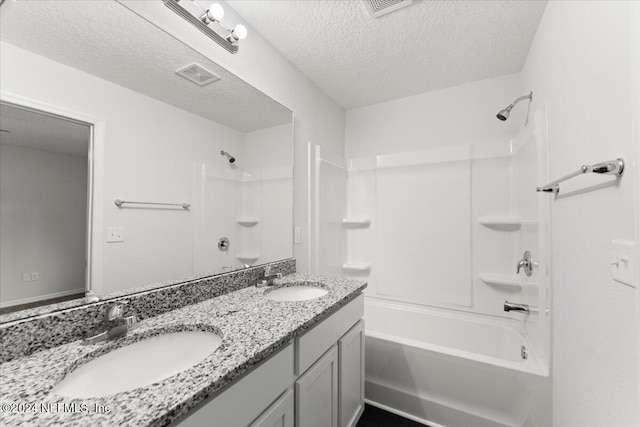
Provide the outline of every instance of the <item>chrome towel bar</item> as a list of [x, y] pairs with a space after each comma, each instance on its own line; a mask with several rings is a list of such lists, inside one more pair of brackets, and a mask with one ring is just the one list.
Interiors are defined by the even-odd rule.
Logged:
[[183, 208], [184, 209], [189, 209], [190, 205], [189, 203], [169, 203], [149, 202], [131, 201], [127, 201], [119, 199], [116, 199], [114, 202], [116, 206], [120, 207], [124, 204], [139, 204], [150, 205], [173, 206], [178, 206]]
[[544, 186], [535, 188], [537, 192], [545, 192], [559, 194], [559, 183], [566, 181], [576, 176], [588, 173], [594, 173], [606, 175], [613, 175], [617, 177], [622, 177], [624, 170], [624, 161], [621, 157], [614, 160], [602, 162], [591, 165], [584, 165], [578, 170], [552, 182]]

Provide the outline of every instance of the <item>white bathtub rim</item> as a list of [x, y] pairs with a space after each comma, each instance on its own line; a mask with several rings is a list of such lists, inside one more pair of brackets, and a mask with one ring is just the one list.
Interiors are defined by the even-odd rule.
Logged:
[[451, 356], [475, 361], [515, 371], [527, 373], [538, 376], [545, 377], [549, 377], [549, 370], [547, 365], [538, 357], [533, 348], [526, 344], [529, 354], [528, 360], [520, 362], [514, 362], [502, 359], [447, 347], [399, 337], [392, 335], [365, 329], [365, 337], [390, 342], [437, 353], [445, 354]]
[[[514, 331], [524, 337], [524, 327], [522, 322], [516, 319], [466, 311], [452, 308], [445, 308], [434, 306], [427, 306], [416, 304], [410, 302], [400, 301], [378, 297], [365, 296], [365, 306], [368, 304], [399, 310], [450, 318], [467, 321], [471, 319], [476, 322], [509, 329]], [[366, 308], [365, 310], [365, 319], [366, 317]]]
[[525, 334], [523, 325], [519, 320], [489, 316], [481, 314], [437, 307], [418, 305], [401, 301], [389, 300], [384, 298], [365, 296], [365, 321], [367, 317], [366, 305], [371, 305], [380, 307], [461, 320], [476, 322], [508, 330], [517, 334], [527, 349], [529, 356], [526, 362], [514, 362], [494, 357], [432, 344], [427, 344], [420, 341], [403, 338], [369, 329], [365, 333], [371, 336], [378, 335], [378, 338], [396, 342], [401, 342], [406, 345], [444, 353], [459, 357], [468, 358], [497, 366], [504, 366], [502, 362], [513, 364], [507, 367], [515, 370], [527, 372], [540, 376], [547, 377], [550, 371], [549, 362], [540, 355]]

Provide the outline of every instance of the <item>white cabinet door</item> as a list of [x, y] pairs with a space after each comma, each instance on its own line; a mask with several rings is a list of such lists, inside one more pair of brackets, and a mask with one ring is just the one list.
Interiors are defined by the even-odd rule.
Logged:
[[335, 345], [326, 353], [296, 381], [296, 427], [338, 427], [338, 365], [337, 348]]
[[294, 405], [293, 390], [287, 390], [283, 395], [260, 416], [255, 422], [251, 424], [251, 427], [294, 427]]
[[361, 320], [338, 341], [339, 371], [339, 427], [352, 427], [356, 425], [364, 409], [364, 320]]

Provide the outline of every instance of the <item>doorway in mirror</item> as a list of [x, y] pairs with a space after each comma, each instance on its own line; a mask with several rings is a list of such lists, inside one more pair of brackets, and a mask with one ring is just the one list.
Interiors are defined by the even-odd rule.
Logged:
[[91, 138], [91, 127], [84, 123], [8, 103], [1, 103], [0, 109], [0, 314], [83, 297], [87, 288], [88, 210], [90, 193], [89, 178], [89, 150]]

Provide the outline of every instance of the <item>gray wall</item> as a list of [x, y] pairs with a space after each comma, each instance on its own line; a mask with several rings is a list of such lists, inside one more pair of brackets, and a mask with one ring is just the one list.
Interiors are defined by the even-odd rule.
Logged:
[[[75, 291], [83, 291], [85, 287], [87, 186], [87, 158], [79, 157], [12, 145], [0, 144], [0, 250], [2, 254], [0, 266], [0, 303], [4, 306], [29, 301], [16, 301], [43, 296], [54, 296]], [[22, 282], [23, 273], [38, 273], [38, 280]]]

